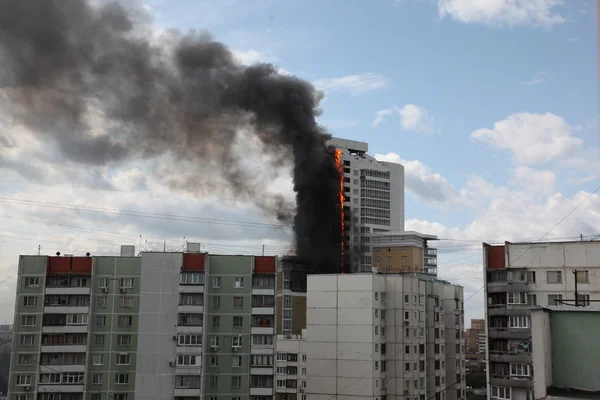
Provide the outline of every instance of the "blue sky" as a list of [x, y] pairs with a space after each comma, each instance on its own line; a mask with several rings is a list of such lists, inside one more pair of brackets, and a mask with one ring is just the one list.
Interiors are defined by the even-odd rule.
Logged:
[[[467, 318], [482, 316], [481, 241], [538, 240], [574, 208], [578, 209], [544, 238], [561, 238], [600, 234], [600, 196], [590, 194], [600, 183], [600, 147], [598, 129], [598, 79], [594, 1], [590, 0], [375, 0], [371, 1], [177, 0], [149, 0], [139, 4], [147, 10], [156, 29], [207, 30], [218, 40], [227, 44], [242, 63], [267, 62], [307, 80], [325, 93], [320, 122], [338, 137], [368, 141], [371, 155], [406, 165], [406, 228], [440, 236], [440, 276], [465, 285]], [[14, 200], [3, 201], [0, 216], [5, 222], [0, 230], [0, 295], [13, 296], [18, 254], [34, 252], [40, 244], [43, 252], [114, 254], [120, 244], [134, 244], [148, 248], [177, 248], [185, 238], [201, 241], [208, 252], [258, 252], [265, 243], [268, 254], [280, 254], [290, 247], [291, 235], [281, 230], [191, 224], [184, 221], [164, 221], [59, 208], [48, 203], [100, 209], [129, 210], [235, 220], [273, 221], [262, 219], [249, 204], [194, 198], [161, 186], [141, 163], [84, 170], [75, 165], [51, 164], [33, 154], [44, 146], [24, 131], [15, 131], [15, 140], [23, 144], [0, 152], [0, 196]], [[282, 192], [291, 193], [290, 179], [274, 183]], [[13, 305], [0, 309], [0, 320], [11, 318]], [[46, 173], [38, 178], [25, 174], [33, 166]], [[25, 204], [24, 200], [44, 201], [45, 205]]]

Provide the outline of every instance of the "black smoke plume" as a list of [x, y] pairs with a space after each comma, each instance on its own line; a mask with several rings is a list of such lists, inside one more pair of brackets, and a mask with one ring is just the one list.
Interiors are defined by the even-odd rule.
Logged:
[[[88, 166], [108, 166], [128, 161], [147, 160], [169, 157], [173, 162], [172, 168], [161, 164], [155, 171], [170, 186], [200, 195], [227, 192], [253, 202], [265, 212], [294, 226], [298, 256], [321, 265], [320, 272], [335, 272], [340, 270], [340, 248], [339, 175], [333, 158], [325, 149], [326, 134], [315, 122], [320, 95], [312, 85], [295, 77], [280, 74], [272, 65], [262, 64], [246, 67], [239, 64], [227, 47], [204, 33], [170, 31], [158, 36], [139, 28], [139, 9], [128, 9], [116, 3], [103, 4], [82, 0], [0, 0], [0, 100], [7, 105], [17, 122], [27, 127], [41, 139], [57, 148], [66, 161]], [[264, 175], [257, 177], [249, 173], [242, 163], [243, 156], [233, 146], [240, 134], [259, 140], [265, 160]], [[277, 175], [279, 166], [291, 162], [296, 204], [288, 204], [280, 194], [266, 192], [264, 184]], [[224, 185], [205, 175], [218, 172]], [[102, 129], [94, 128], [103, 120]]]

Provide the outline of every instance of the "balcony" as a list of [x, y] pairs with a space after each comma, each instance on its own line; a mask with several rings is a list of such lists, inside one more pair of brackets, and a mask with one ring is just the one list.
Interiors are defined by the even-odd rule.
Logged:
[[84, 373], [86, 369], [85, 364], [55, 364], [51, 365], [41, 365], [39, 372], [42, 373], [71, 373], [69, 372], [77, 373], [75, 372]]
[[42, 326], [42, 333], [87, 333], [88, 329], [88, 325], [87, 324], [83, 325], [74, 325], [52, 326]]
[[533, 382], [531, 377], [520, 377], [501, 375], [496, 375], [490, 374], [490, 381], [491, 385], [498, 386], [504, 386], [522, 388], [533, 388]]
[[274, 315], [275, 313], [275, 311], [274, 307], [252, 307], [251, 311], [252, 315]]
[[266, 315], [252, 315], [251, 334], [262, 334], [273, 335], [274, 333], [275, 320], [273, 315]]
[[526, 329], [514, 328], [497, 328], [489, 327], [489, 337], [493, 338], [518, 339], [528, 339], [531, 335], [530, 329], [524, 328]]
[[506, 352], [501, 352], [490, 350], [490, 357], [493, 361], [497, 363], [501, 362], [508, 363], [532, 363], [532, 356], [530, 353], [522, 352], [514, 352], [510, 353]]
[[36, 387], [39, 393], [80, 393], [84, 392], [84, 385], [60, 384], [40, 384]]
[[179, 288], [179, 293], [204, 293], [204, 285], [180, 285]]
[[179, 305], [178, 308], [178, 312], [181, 313], [185, 313], [189, 314], [196, 313], [204, 313], [204, 306], [202, 305]]
[[259, 275], [257, 274], [252, 276], [252, 295], [262, 295], [273, 296], [275, 293], [275, 275]]
[[273, 396], [273, 388], [255, 387], [251, 387], [250, 390], [250, 395], [253, 396], [269, 396], [269, 397]]
[[195, 389], [187, 388], [175, 388], [174, 392], [174, 396], [177, 398], [194, 399], [199, 399], [201, 395], [201, 391], [199, 388]]
[[250, 371], [251, 375], [273, 375], [274, 373], [274, 368], [271, 366], [251, 366], [251, 370]]
[[529, 315], [529, 310], [528, 305], [505, 305], [502, 307], [488, 307], [488, 316], [506, 316], [525, 315]]

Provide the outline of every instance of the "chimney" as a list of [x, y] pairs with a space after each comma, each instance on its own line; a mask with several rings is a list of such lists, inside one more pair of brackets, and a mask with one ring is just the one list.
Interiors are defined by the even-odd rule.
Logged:
[[122, 245], [121, 247], [121, 251], [120, 256], [123, 257], [135, 257], [135, 246], [131, 245]]
[[186, 251], [188, 253], [200, 253], [201, 249], [200, 251], [201, 244], [196, 242], [187, 242], [187, 246]]

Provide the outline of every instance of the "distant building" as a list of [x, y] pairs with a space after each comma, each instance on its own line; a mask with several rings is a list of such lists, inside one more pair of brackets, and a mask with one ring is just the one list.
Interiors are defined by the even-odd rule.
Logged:
[[347, 399], [377, 399], [396, 398], [424, 400], [435, 398], [442, 400], [465, 399], [465, 369], [463, 288], [425, 275], [388, 275], [372, 274], [308, 275], [306, 342], [304, 346], [307, 358], [306, 392], [310, 400], [327, 400], [340, 397]]
[[[542, 377], [549, 372], [538, 370], [537, 353], [548, 349], [546, 339], [543, 335], [533, 335], [531, 307], [563, 307], [569, 305], [580, 310], [600, 310], [600, 241], [573, 241], [571, 242], [517, 243], [507, 242], [503, 245], [493, 246], [483, 244], [484, 255], [487, 356], [488, 394], [493, 399], [529, 400], [542, 398], [546, 395], [541, 388]], [[564, 364], [560, 366], [584, 375], [585, 368], [576, 363], [570, 365]], [[569, 328], [585, 337], [589, 332], [575, 324]], [[589, 348], [587, 354], [598, 354]], [[597, 366], [588, 371], [596, 371]]]
[[304, 329], [304, 335], [278, 335], [276, 345], [275, 376], [275, 400], [306, 400], [306, 394], [307, 358], [304, 347], [306, 343], [305, 338], [306, 331]]
[[437, 240], [437, 236], [424, 234], [412, 231], [404, 232], [376, 233], [371, 234], [371, 247], [373, 256], [372, 261], [372, 266], [377, 271], [383, 273], [422, 273], [433, 276], [437, 276], [437, 249], [429, 246], [429, 242]]
[[347, 245], [351, 246], [352, 252], [355, 257], [352, 261], [353, 271], [370, 272], [372, 267], [370, 237], [371, 233], [392, 231], [399, 232], [404, 230], [404, 167], [399, 164], [388, 162], [380, 162], [368, 154], [368, 143], [338, 138], [330, 138], [328, 145], [342, 151], [341, 158], [344, 169], [344, 192], [346, 199], [344, 205], [347, 210], [351, 212], [351, 220], [348, 229]]
[[471, 327], [466, 330], [466, 338], [467, 348], [466, 350], [468, 354], [472, 354], [485, 353], [485, 319], [471, 319]]

